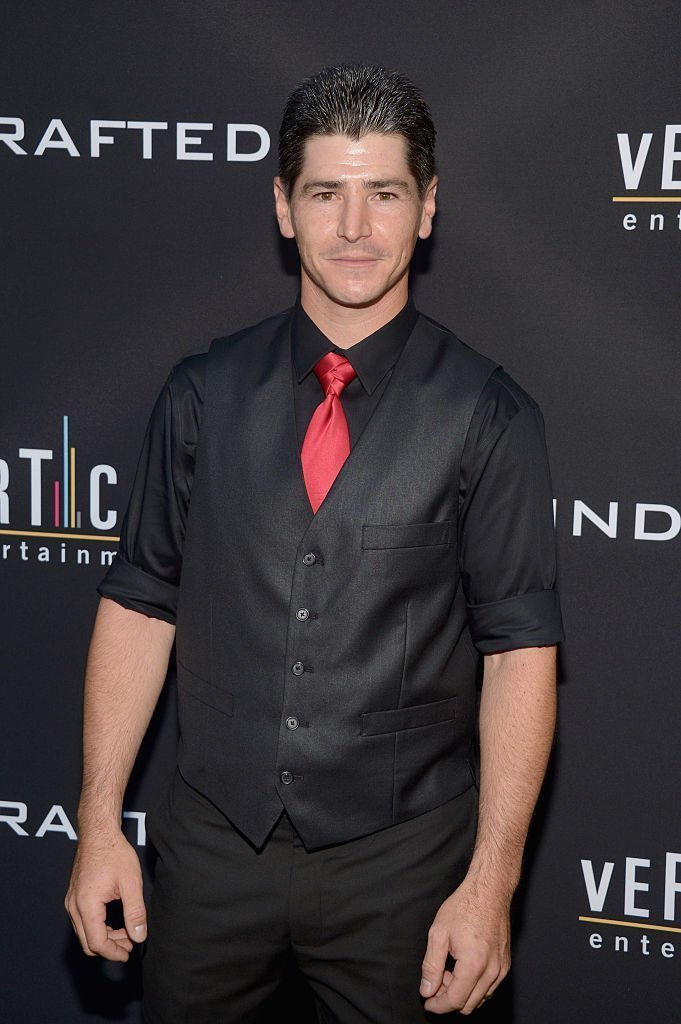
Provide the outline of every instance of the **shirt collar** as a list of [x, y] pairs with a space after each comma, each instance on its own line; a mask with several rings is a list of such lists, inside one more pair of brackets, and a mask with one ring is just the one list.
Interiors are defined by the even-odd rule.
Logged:
[[331, 350], [348, 357], [363, 388], [368, 394], [372, 393], [386, 374], [396, 363], [419, 315], [410, 297], [401, 311], [388, 323], [347, 350], [338, 348], [326, 337], [305, 312], [298, 301], [295, 306], [292, 327], [292, 355], [296, 378], [299, 384], [310, 372], [319, 359]]

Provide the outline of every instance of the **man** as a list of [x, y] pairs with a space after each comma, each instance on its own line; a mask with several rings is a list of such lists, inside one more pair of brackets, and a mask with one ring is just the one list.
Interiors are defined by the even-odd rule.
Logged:
[[[139, 863], [119, 829], [124, 790], [176, 642], [181, 743], [178, 774], [147, 823], [158, 857], [144, 965], [147, 1022], [250, 1022], [279, 982], [291, 952], [313, 991], [321, 1021], [407, 1024], [456, 1009], [467, 1015], [491, 995], [509, 969], [509, 906], [518, 881], [525, 838], [551, 746], [555, 711], [555, 645], [563, 636], [555, 591], [551, 495], [540, 414], [534, 402], [500, 369], [415, 310], [408, 293], [408, 267], [417, 239], [429, 237], [436, 206], [433, 121], [418, 91], [400, 75], [375, 67], [327, 68], [298, 87], [286, 105], [280, 136], [280, 175], [273, 184], [281, 234], [297, 241], [301, 264], [301, 296], [295, 308], [212, 345], [209, 355], [188, 358], [172, 372], [152, 416], [117, 558], [104, 583], [87, 669], [80, 840], [66, 905], [85, 952], [123, 961], [147, 933]], [[125, 927], [107, 926], [105, 904], [121, 898]], [[474, 644], [485, 660], [479, 716]], [[476, 731], [479, 724], [480, 779], [478, 796]]]

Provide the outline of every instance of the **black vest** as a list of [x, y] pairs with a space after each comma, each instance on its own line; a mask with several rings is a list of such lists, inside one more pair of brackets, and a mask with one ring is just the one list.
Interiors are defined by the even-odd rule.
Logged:
[[295, 427], [289, 312], [213, 344], [207, 359], [205, 403], [187, 528], [177, 622], [177, 651], [182, 774], [203, 793], [257, 846], [262, 845], [284, 806], [308, 848], [339, 842], [400, 822], [442, 804], [472, 785], [471, 758], [475, 731], [477, 656], [470, 639], [458, 561], [459, 466], [467, 429], [481, 391], [496, 365], [469, 349], [441, 327], [420, 316], [380, 402], [316, 515], [312, 516], [303, 481]]

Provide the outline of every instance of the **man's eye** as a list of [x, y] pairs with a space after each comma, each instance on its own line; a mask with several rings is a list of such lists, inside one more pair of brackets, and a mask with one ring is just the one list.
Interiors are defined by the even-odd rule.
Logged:
[[396, 198], [395, 193], [385, 192], [380, 192], [376, 194], [376, 198], [381, 201], [391, 200]]
[[316, 198], [322, 201], [331, 201], [334, 197], [334, 192], [324, 192], [316, 194]]

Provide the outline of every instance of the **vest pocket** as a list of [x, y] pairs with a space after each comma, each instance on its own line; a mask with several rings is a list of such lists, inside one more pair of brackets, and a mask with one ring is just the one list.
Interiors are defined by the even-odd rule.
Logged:
[[362, 525], [362, 549], [369, 550], [438, 546], [449, 545], [451, 520], [438, 522], [411, 524], [393, 524], [389, 525], [371, 524]]
[[439, 701], [431, 702], [427, 704], [376, 712], [365, 713], [361, 715], [361, 726], [360, 735], [365, 736], [378, 735], [445, 723], [454, 720], [456, 716], [456, 696]]
[[177, 664], [178, 670], [178, 688], [182, 694], [187, 694], [214, 709], [231, 717], [234, 713], [234, 699], [232, 693], [223, 689], [196, 675], [178, 660]]

